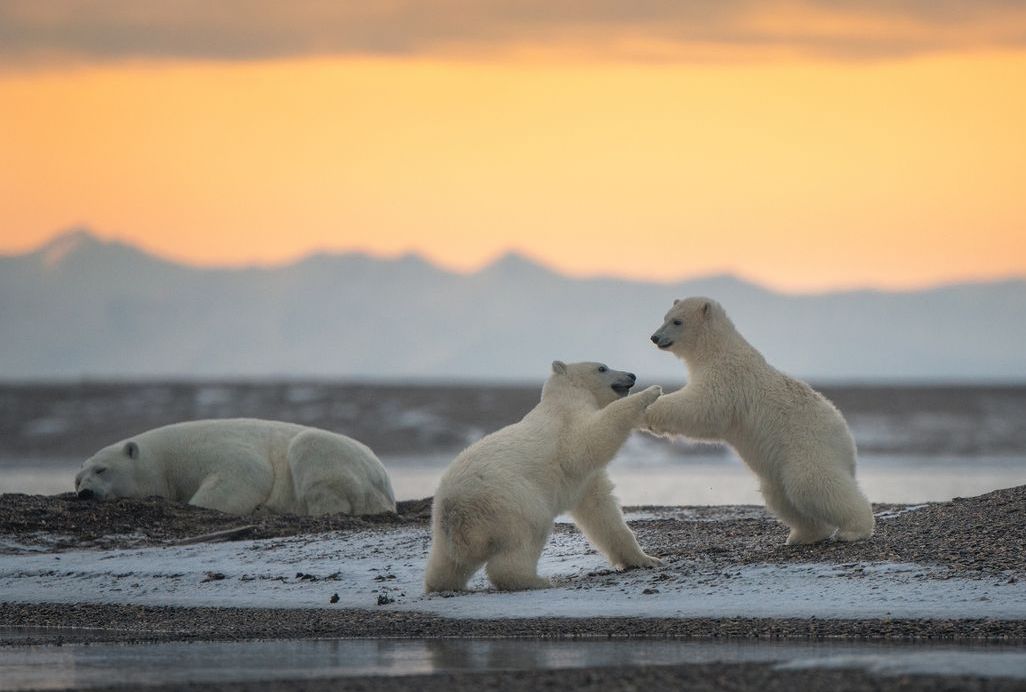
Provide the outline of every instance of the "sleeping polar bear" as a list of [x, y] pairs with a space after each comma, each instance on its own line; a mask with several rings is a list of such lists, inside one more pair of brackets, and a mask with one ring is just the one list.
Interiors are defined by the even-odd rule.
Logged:
[[314, 428], [282, 422], [253, 419], [203, 420], [174, 424], [151, 430], [104, 448], [85, 461], [74, 482], [78, 496], [100, 498], [157, 496], [233, 514], [247, 514], [261, 506], [273, 512], [312, 515], [339, 513], [358, 515], [395, 511], [394, 494], [385, 468], [368, 447], [349, 437]]

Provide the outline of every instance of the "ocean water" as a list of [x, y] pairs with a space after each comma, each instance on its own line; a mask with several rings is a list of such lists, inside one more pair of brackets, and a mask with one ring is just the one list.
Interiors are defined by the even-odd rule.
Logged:
[[[346, 433], [373, 446], [389, 470], [398, 500], [431, 496], [444, 469], [459, 450], [488, 432], [520, 418], [538, 399], [538, 385], [511, 385], [355, 384], [324, 382], [122, 383], [0, 385], [0, 493], [52, 494], [71, 491], [76, 468], [96, 449], [143, 430], [178, 421], [212, 417], [258, 417], [292, 421]], [[884, 503], [912, 503], [946, 500], [1026, 483], [1026, 387], [961, 386], [872, 387], [864, 386], [824, 389], [848, 419], [860, 451], [857, 478], [871, 501]], [[729, 449], [713, 445], [697, 445], [634, 434], [609, 467], [620, 499], [624, 505], [762, 504], [755, 477]]]
[[[896, 455], [865, 455], [859, 460], [858, 477], [861, 486], [872, 502], [908, 504], [974, 496], [997, 489], [1026, 484], [1026, 458], [1014, 456], [984, 456], [970, 459], [946, 456]], [[616, 486], [616, 494], [623, 505], [692, 505], [763, 504], [755, 476], [733, 455], [687, 457], [685, 461], [647, 458], [642, 464], [623, 453], [610, 465], [610, 474]], [[32, 460], [6, 460], [0, 470], [0, 493], [55, 494], [72, 491], [74, 476], [81, 462], [77, 459], [36, 459]], [[448, 455], [392, 456], [381, 459], [390, 473], [397, 500], [410, 500], [432, 495], [445, 468], [452, 458]]]
[[[296, 680], [367, 675], [408, 675], [465, 672], [707, 664], [763, 663], [790, 670], [843, 667], [888, 676], [924, 674], [955, 675], [1026, 680], [1026, 649], [1005, 645], [904, 644], [891, 642], [659, 641], [568, 641], [480, 639], [443, 639], [439, 640], [322, 640], [131, 644], [66, 644], [60, 647], [35, 646], [0, 649], [0, 690], [57, 689], [161, 684], [220, 683], [290, 679]], [[20, 632], [0, 629], [0, 635], [18, 637]]]

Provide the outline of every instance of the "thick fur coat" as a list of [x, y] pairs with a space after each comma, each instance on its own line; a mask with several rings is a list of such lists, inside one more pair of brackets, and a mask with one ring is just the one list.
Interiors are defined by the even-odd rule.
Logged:
[[856, 446], [840, 412], [826, 399], [806, 384], [776, 370], [740, 335], [721, 305], [710, 298], [695, 297], [676, 301], [651, 339], [659, 347], [685, 360], [690, 375], [686, 387], [662, 397], [646, 410], [645, 427], [658, 434], [681, 435], [695, 439], [724, 441], [731, 445], [758, 478], [768, 508], [791, 529], [786, 543], [813, 543], [833, 536], [849, 542], [870, 537], [874, 530], [874, 518], [870, 504], [855, 482]]
[[260, 507], [272, 512], [305, 515], [340, 513], [358, 515], [395, 511], [395, 501], [389, 477], [381, 462], [366, 445], [343, 435], [289, 423], [252, 419], [189, 421], [153, 429], [104, 448], [85, 462], [75, 480], [76, 490], [81, 496], [138, 498], [156, 496], [234, 514], [247, 514]]
[[510, 590], [547, 587], [548, 581], [537, 574], [537, 564], [557, 515], [568, 510], [589, 541], [617, 568], [653, 566], [660, 562], [644, 553], [624, 520], [605, 469], [634, 427], [640, 425], [645, 408], [662, 393], [658, 386], [627, 396], [636, 379], [632, 374], [611, 370], [599, 363], [566, 364], [555, 361], [552, 374], [544, 386], [540, 403], [517, 423], [490, 434], [462, 452], [447, 469], [435, 494], [432, 512], [432, 545], [425, 578], [426, 591], [463, 590], [469, 578], [484, 564], [491, 583], [498, 589]]

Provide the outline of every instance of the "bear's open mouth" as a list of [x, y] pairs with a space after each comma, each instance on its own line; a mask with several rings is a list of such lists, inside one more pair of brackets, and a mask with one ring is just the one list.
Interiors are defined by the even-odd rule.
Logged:
[[633, 385], [615, 384], [611, 386], [611, 387], [618, 395], [622, 397], [627, 395]]
[[675, 343], [672, 341], [662, 341], [657, 344], [658, 348], [664, 350], [669, 348]]

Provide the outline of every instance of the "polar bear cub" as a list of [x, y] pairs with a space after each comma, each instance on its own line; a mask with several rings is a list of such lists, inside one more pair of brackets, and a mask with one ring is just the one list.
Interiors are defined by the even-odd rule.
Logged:
[[233, 514], [246, 514], [261, 506], [272, 512], [308, 515], [339, 513], [358, 515], [396, 511], [393, 491], [386, 469], [368, 447], [351, 438], [324, 430], [282, 422], [254, 419], [187, 421], [150, 430], [102, 449], [84, 463], [74, 482], [79, 496], [103, 499], [111, 497], [143, 498], [153, 495]]
[[658, 434], [678, 434], [697, 439], [722, 440], [730, 444], [760, 480], [761, 491], [770, 510], [791, 529], [786, 543], [815, 543], [836, 534], [837, 539], [850, 542], [872, 536], [875, 522], [870, 504], [855, 481], [856, 448], [850, 432], [838, 409], [811, 387], [776, 370], [738, 332], [720, 304], [710, 298], [694, 297], [675, 301], [662, 326], [651, 336], [652, 343], [686, 361], [690, 380], [684, 388], [662, 397], [646, 410], [645, 427]]
[[660, 561], [645, 554], [624, 520], [605, 469], [633, 429], [641, 423], [644, 409], [662, 394], [658, 386], [627, 396], [636, 379], [634, 374], [612, 370], [603, 364], [590, 362], [567, 364], [556, 360], [542, 391], [541, 402], [520, 421], [490, 434], [463, 451], [444, 473], [433, 501], [431, 550], [424, 583], [428, 592], [461, 590], [483, 563], [492, 585], [503, 591], [547, 587], [549, 582], [537, 574], [537, 563], [558, 514], [568, 510], [589, 541], [617, 568], [657, 566]]

